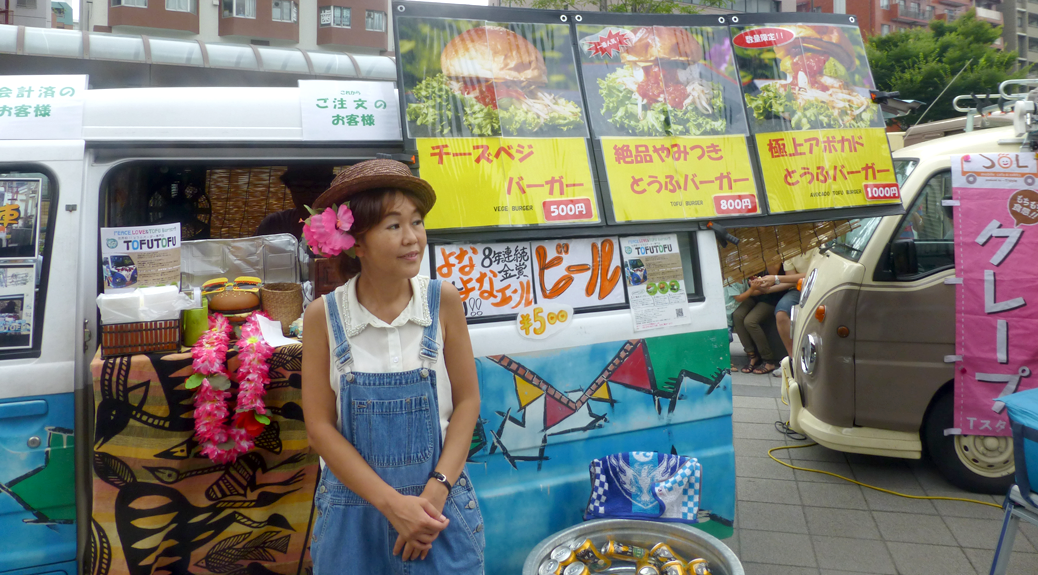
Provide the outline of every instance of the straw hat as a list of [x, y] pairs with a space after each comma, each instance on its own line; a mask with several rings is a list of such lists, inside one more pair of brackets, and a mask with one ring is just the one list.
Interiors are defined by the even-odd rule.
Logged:
[[334, 204], [340, 205], [349, 200], [350, 197], [362, 191], [385, 188], [393, 188], [411, 192], [425, 199], [430, 207], [436, 202], [435, 192], [428, 182], [412, 175], [411, 170], [404, 164], [398, 161], [389, 159], [376, 159], [358, 163], [347, 168], [339, 173], [330, 186], [315, 202], [312, 208], [318, 212]]

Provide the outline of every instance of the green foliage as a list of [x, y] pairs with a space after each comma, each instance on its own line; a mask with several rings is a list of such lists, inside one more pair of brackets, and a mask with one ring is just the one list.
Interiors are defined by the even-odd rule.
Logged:
[[[997, 93], [999, 85], [1003, 80], [1026, 77], [1028, 69], [1015, 70], [1017, 53], [997, 50], [991, 46], [1001, 35], [1002, 29], [976, 19], [975, 12], [971, 9], [952, 22], [933, 20], [928, 27], [913, 29], [870, 38], [866, 48], [877, 89], [885, 91], [898, 91], [902, 99], [923, 101], [925, 105], [913, 113], [895, 120], [904, 128], [913, 125], [931, 103], [937, 102], [926, 114], [925, 122], [963, 116], [951, 106], [954, 96], [973, 93], [978, 94]], [[938, 96], [965, 65], [965, 69], [938, 101]]]
[[702, 12], [702, 7], [709, 7], [726, 8], [731, 4], [731, 0], [700, 0], [699, 4], [692, 4], [675, 0], [534, 0], [530, 3], [523, 0], [503, 0], [502, 5], [539, 9], [562, 10], [575, 10], [595, 8], [600, 11], [621, 13], [692, 14], [698, 14]]

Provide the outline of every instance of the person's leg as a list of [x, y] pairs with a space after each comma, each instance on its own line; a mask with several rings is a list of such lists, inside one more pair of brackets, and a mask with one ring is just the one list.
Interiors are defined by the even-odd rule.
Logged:
[[788, 356], [792, 358], [791, 312], [793, 306], [800, 302], [800, 292], [794, 289], [788, 291], [777, 304], [775, 310], [776, 325]]
[[767, 363], [774, 363], [774, 356], [769, 343], [767, 335], [762, 323], [770, 320], [773, 316], [774, 310], [774, 306], [766, 303], [758, 302], [749, 312], [746, 316], [744, 322], [746, 329], [762, 359]]
[[[743, 348], [749, 359], [749, 364], [741, 370], [745, 373], [750, 373], [760, 361], [756, 346], [752, 337], [746, 327], [745, 321], [747, 316], [756, 304], [755, 300], [750, 298], [740, 304], [740, 305], [733, 313], [733, 329], [738, 335]], [[732, 369], [736, 368], [733, 361]]]

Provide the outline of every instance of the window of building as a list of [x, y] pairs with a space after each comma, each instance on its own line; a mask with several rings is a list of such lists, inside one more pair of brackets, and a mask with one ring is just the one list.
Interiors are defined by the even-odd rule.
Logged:
[[231, 17], [248, 18], [256, 18], [256, 0], [223, 0], [223, 5], [222, 16], [225, 18]]
[[37, 5], [36, 0], [16, 0], [16, 8], [36, 9]]
[[386, 16], [385, 12], [367, 10], [365, 17], [365, 29], [369, 31], [386, 32]]
[[193, 14], [197, 14], [197, 4], [196, 0], [165, 0], [165, 8], [167, 11], [188, 12]]
[[1038, 38], [1028, 38], [1028, 52], [1038, 52]]
[[[925, 9], [925, 18], [929, 20], [933, 19], [935, 10], [934, 6], [927, 6]], [[953, 13], [954, 15], [954, 10], [947, 10], [951, 13], [948, 16], [949, 20], [952, 19]]]
[[1025, 24], [1025, 22], [1024, 15], [1018, 12], [1017, 15], [1017, 27], [1019, 28], [1023, 28]]
[[882, 24], [881, 27], [881, 35], [888, 35], [890, 32], [890, 25], [886, 24]]
[[347, 7], [335, 6], [325, 6], [320, 8], [320, 27], [329, 27], [350, 28], [351, 24], [351, 9]]
[[298, 21], [298, 3], [288, 0], [273, 0], [272, 17], [273, 21], [294, 23]]
[[890, 7], [890, 0], [880, 0], [880, 7], [883, 9], [889, 9]]
[[1027, 19], [1029, 27], [1038, 27], [1038, 14], [1028, 14]]
[[909, 4], [909, 8], [911, 12], [918, 13], [920, 12], [920, 3], [918, 2], [912, 2]]
[[112, 6], [115, 7], [123, 6], [128, 7], [134, 7], [147, 8], [148, 5], [147, 0], [112, 0]]

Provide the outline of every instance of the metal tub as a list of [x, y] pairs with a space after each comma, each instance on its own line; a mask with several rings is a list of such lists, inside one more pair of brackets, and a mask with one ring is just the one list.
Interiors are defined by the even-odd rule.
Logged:
[[[526, 558], [522, 575], [537, 575], [538, 568], [546, 560], [553, 549], [562, 544], [589, 538], [599, 547], [609, 539], [649, 549], [658, 542], [667, 542], [674, 551], [687, 561], [700, 556], [708, 560], [713, 575], [745, 575], [742, 565], [734, 553], [720, 540], [696, 528], [684, 524], [629, 520], [607, 519], [582, 523], [556, 533], [540, 542]], [[605, 573], [635, 573], [634, 563], [615, 562]]]

